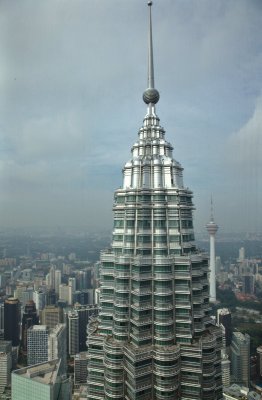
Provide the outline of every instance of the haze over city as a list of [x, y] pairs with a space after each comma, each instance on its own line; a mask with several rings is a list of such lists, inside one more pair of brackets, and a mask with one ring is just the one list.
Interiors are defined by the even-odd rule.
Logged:
[[[121, 169], [130, 157], [129, 150], [135, 141], [146, 111], [141, 95], [146, 87], [147, 40], [146, 7], [141, 7], [141, 0], [81, 1], [12, 1], [2, 0], [0, 7], [0, 44], [3, 62], [0, 77], [1, 124], [0, 183], [1, 187], [0, 210], [0, 227], [35, 226], [86, 226], [91, 229], [111, 229], [113, 192], [122, 182]], [[262, 219], [262, 184], [260, 175], [262, 142], [262, 78], [262, 2], [245, 0], [204, 1], [186, 2], [182, 0], [155, 0], [154, 14], [154, 46], [156, 87], [161, 94], [156, 109], [167, 138], [174, 146], [174, 157], [185, 168], [184, 182], [194, 193], [196, 230], [202, 230], [210, 216], [210, 197], [212, 193], [215, 206], [215, 218], [222, 231], [261, 231]]]

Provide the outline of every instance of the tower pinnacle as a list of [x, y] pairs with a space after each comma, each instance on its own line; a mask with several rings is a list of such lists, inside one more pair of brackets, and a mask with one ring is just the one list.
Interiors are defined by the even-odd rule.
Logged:
[[149, 33], [148, 54], [148, 87], [143, 94], [143, 99], [146, 104], [153, 104], [153, 105], [157, 103], [159, 99], [159, 92], [155, 89], [154, 84], [154, 71], [153, 54], [153, 50], [152, 29], [152, 25], [151, 8], [153, 3], [152, 1], [148, 1], [149, 11]]

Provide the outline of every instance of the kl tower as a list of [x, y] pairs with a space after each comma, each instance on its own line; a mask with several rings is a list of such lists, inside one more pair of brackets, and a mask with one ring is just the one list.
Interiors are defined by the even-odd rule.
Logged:
[[209, 280], [210, 288], [210, 302], [216, 303], [216, 282], [215, 261], [215, 235], [218, 229], [218, 225], [214, 222], [213, 211], [213, 206], [212, 197], [211, 199], [211, 216], [210, 221], [206, 226], [208, 232], [210, 237], [210, 276]]

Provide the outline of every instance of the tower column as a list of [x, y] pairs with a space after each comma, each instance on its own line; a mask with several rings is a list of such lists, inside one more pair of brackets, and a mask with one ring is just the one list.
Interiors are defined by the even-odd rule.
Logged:
[[209, 264], [210, 270], [209, 280], [210, 286], [210, 302], [216, 302], [216, 282], [215, 261], [215, 235], [218, 229], [218, 225], [214, 222], [213, 213], [213, 207], [212, 198], [211, 200], [211, 217], [210, 221], [206, 226], [208, 232], [210, 236], [210, 260]]
[[213, 234], [211, 235], [210, 236], [210, 301], [212, 302], [216, 302], [216, 284], [215, 265], [215, 235]]

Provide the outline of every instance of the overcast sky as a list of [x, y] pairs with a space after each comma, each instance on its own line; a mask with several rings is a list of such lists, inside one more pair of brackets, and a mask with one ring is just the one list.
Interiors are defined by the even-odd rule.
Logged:
[[[142, 98], [147, 82], [147, 0], [0, 0], [0, 48], [1, 54], [0, 77], [0, 226], [85, 226], [92, 230], [111, 229], [113, 193], [122, 183], [122, 168], [127, 160], [146, 111]], [[184, 183], [194, 191], [196, 229], [202, 230], [210, 215], [209, 207], [211, 193], [214, 200], [216, 221], [222, 231], [262, 231], [262, 0], [155, 0], [152, 8], [155, 68], [155, 83], [161, 97], [157, 107], [157, 113], [166, 132], [166, 137], [174, 146], [174, 158], [184, 166]]]

